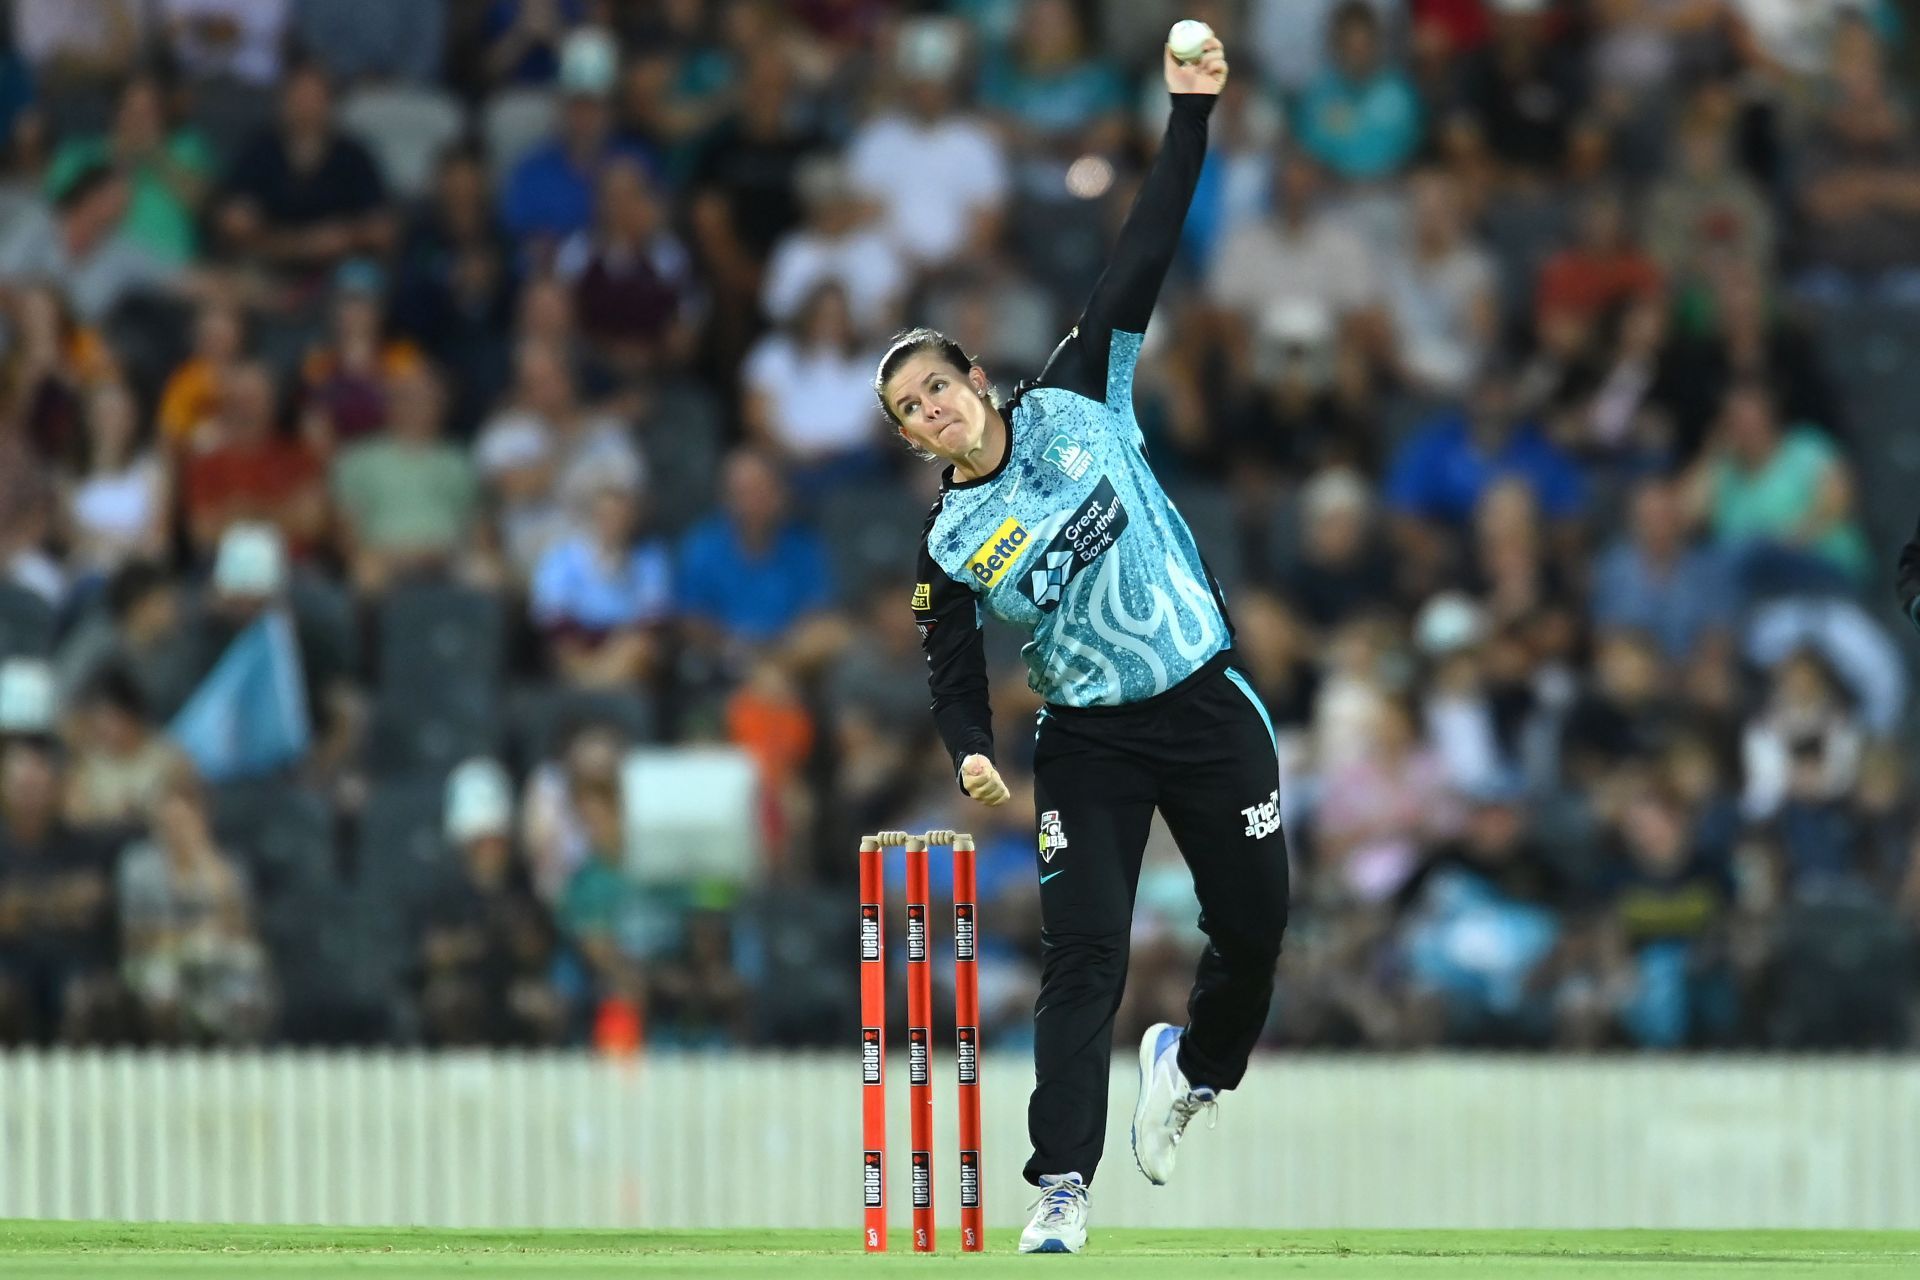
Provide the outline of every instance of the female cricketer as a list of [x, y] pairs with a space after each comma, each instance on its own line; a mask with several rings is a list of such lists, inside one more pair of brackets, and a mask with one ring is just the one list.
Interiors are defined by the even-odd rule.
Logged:
[[984, 371], [943, 334], [921, 328], [897, 336], [879, 366], [874, 386], [896, 428], [916, 449], [949, 463], [924, 533], [912, 603], [929, 665], [933, 713], [966, 793], [993, 806], [1009, 794], [995, 766], [981, 628], [986, 613], [1030, 631], [1024, 651], [1031, 686], [1043, 695], [1034, 760], [1044, 960], [1035, 1018], [1036, 1083], [1028, 1112], [1033, 1152], [1024, 1175], [1043, 1189], [1022, 1252], [1077, 1252], [1086, 1243], [1087, 1195], [1103, 1150], [1113, 1021], [1122, 995], [1134, 898], [1153, 811], [1162, 813], [1192, 873], [1207, 938], [1183, 1028], [1158, 1024], [1140, 1046], [1141, 1088], [1132, 1131], [1135, 1160], [1150, 1182], [1165, 1183], [1188, 1120], [1240, 1081], [1267, 1014], [1288, 906], [1288, 861], [1280, 823], [1276, 747], [1268, 715], [1233, 663], [1228, 610], [1189, 529], [1151, 472], [1131, 403], [1135, 362], [1205, 157], [1208, 117], [1229, 71], [1217, 38], [1190, 64], [1163, 53], [1172, 109], [1165, 137], [1084, 312], [1037, 377], [998, 405]]

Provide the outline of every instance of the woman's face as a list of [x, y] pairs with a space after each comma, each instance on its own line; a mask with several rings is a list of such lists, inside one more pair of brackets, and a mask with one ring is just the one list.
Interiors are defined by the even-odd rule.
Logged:
[[902, 434], [911, 443], [949, 461], [961, 461], [981, 447], [992, 410], [986, 398], [986, 375], [976, 365], [963, 373], [937, 351], [917, 351], [905, 360], [885, 386], [886, 398]]

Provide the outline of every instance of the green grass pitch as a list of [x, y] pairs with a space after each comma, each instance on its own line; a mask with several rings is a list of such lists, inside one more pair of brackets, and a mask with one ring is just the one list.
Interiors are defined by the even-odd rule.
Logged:
[[601, 1275], [843, 1277], [918, 1275], [997, 1277], [1063, 1270], [1087, 1277], [1261, 1276], [1287, 1280], [1372, 1280], [1376, 1277], [1604, 1278], [1766, 1276], [1782, 1280], [1920, 1275], [1920, 1232], [1432, 1231], [1102, 1230], [1081, 1257], [1017, 1257], [1011, 1230], [990, 1232], [987, 1254], [917, 1256], [905, 1251], [906, 1231], [896, 1231], [890, 1255], [867, 1257], [859, 1252], [857, 1231], [478, 1231], [22, 1222], [0, 1222], [0, 1276], [64, 1278], [157, 1276], [274, 1277], [568, 1277]]

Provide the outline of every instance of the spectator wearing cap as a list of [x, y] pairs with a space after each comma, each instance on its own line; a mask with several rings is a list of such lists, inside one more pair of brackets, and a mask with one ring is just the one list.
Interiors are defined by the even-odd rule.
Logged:
[[426, 1041], [435, 1048], [529, 1046], [555, 1043], [564, 1032], [568, 1010], [548, 976], [554, 965], [558, 938], [553, 920], [533, 893], [525, 864], [514, 848], [512, 786], [500, 764], [487, 758], [464, 761], [448, 778], [443, 822], [446, 840], [460, 855], [455, 879], [427, 903], [419, 930], [418, 996]]
[[563, 96], [556, 135], [521, 158], [507, 179], [501, 198], [501, 214], [510, 232], [532, 251], [531, 260], [541, 265], [566, 237], [592, 226], [596, 183], [603, 165], [615, 156], [626, 156], [648, 165], [652, 160], [641, 148], [616, 136], [609, 99], [618, 75], [620, 51], [611, 32], [584, 26], [568, 33], [561, 45], [558, 83]]
[[188, 763], [178, 748], [158, 733], [138, 684], [127, 671], [110, 667], [100, 673], [74, 709], [72, 739], [74, 751], [64, 802], [67, 821], [82, 829], [127, 828], [143, 821], [169, 783]]
[[1732, 641], [1736, 603], [1724, 556], [1690, 544], [1682, 495], [1672, 480], [1656, 477], [1642, 481], [1632, 493], [1627, 534], [1603, 553], [1594, 570], [1590, 607], [1594, 626], [1608, 630], [1619, 628], [1644, 632], [1654, 639], [1664, 660], [1672, 664], [1684, 664], [1704, 646], [1724, 646]]
[[1302, 534], [1300, 555], [1285, 570], [1281, 579], [1286, 595], [1306, 623], [1325, 634], [1354, 617], [1390, 603], [1393, 584], [1392, 567], [1376, 531], [1373, 495], [1363, 480], [1351, 470], [1336, 468], [1319, 472], [1301, 489], [1300, 504]]
[[191, 352], [170, 374], [163, 388], [157, 416], [160, 436], [169, 451], [190, 451], [213, 442], [227, 378], [244, 358], [246, 335], [242, 310], [227, 300], [211, 299], [201, 305], [194, 322]]
[[269, 87], [281, 79], [292, 0], [158, 0], [158, 7], [173, 62], [196, 79], [229, 78], [252, 86]]
[[61, 818], [62, 767], [50, 742], [15, 738], [0, 746], [0, 1043], [81, 1043], [113, 1036], [112, 1016], [121, 999], [114, 975], [115, 951], [110, 851], [94, 838], [71, 827]]
[[128, 181], [110, 165], [99, 163], [77, 169], [54, 196], [51, 208], [35, 207], [16, 219], [0, 246], [0, 288], [17, 288], [23, 282], [41, 281], [54, 285], [79, 319], [94, 325], [106, 319], [124, 299], [136, 294], [172, 292], [190, 283], [177, 265], [159, 259], [120, 232], [129, 201]]
[[478, 485], [473, 463], [466, 451], [442, 439], [445, 395], [437, 378], [423, 363], [387, 374], [383, 386], [387, 412], [385, 430], [347, 447], [332, 463], [330, 486], [338, 515], [337, 533], [355, 586], [362, 593], [382, 592], [397, 578], [446, 570], [467, 545], [478, 510]]
[[786, 487], [777, 468], [764, 453], [742, 448], [727, 459], [722, 482], [722, 508], [690, 529], [681, 543], [676, 575], [678, 603], [695, 646], [719, 654], [728, 643], [798, 645], [797, 629], [831, 610], [835, 600], [835, 584], [828, 549], [816, 533], [790, 517]]
[[1348, 0], [1334, 14], [1328, 35], [1331, 60], [1308, 87], [1297, 111], [1300, 144], [1341, 179], [1367, 181], [1389, 178], [1401, 169], [1418, 145], [1423, 131], [1420, 101], [1404, 74], [1388, 63], [1379, 15], [1367, 0]]
[[491, 578], [525, 584], [548, 550], [573, 532], [565, 505], [559, 499], [554, 472], [554, 442], [539, 421], [529, 414], [516, 413], [495, 417], [477, 442], [473, 456], [488, 498], [489, 518], [484, 532], [491, 557], [487, 564]]
[[551, 548], [541, 560], [530, 587], [533, 619], [547, 637], [551, 667], [567, 683], [584, 687], [617, 688], [645, 682], [652, 674], [659, 648], [658, 631], [669, 616], [673, 600], [671, 555], [660, 539], [640, 537], [639, 495], [632, 483], [610, 475], [590, 495], [586, 527]]
[[117, 381], [99, 383], [88, 391], [84, 404], [85, 448], [79, 467], [62, 484], [62, 522], [67, 534], [69, 564], [95, 586], [119, 566], [137, 557], [164, 559], [170, 551], [171, 485], [161, 458], [139, 446], [139, 407], [130, 388]]
[[1517, 763], [1508, 708], [1495, 708], [1488, 655], [1496, 639], [1485, 610], [1464, 592], [1448, 591], [1429, 599], [1415, 617], [1413, 630], [1416, 649], [1427, 665], [1421, 684], [1424, 735], [1437, 751], [1450, 785], [1465, 792], [1515, 773]]
[[342, 263], [334, 274], [329, 333], [306, 352], [300, 368], [302, 437], [329, 450], [361, 439], [385, 426], [388, 413], [388, 387], [396, 377], [423, 369], [423, 354], [411, 340], [387, 333], [385, 319], [385, 273], [376, 262], [358, 257]]
[[240, 151], [225, 178], [214, 221], [226, 249], [310, 283], [352, 256], [385, 254], [394, 236], [383, 178], [370, 151], [338, 127], [332, 87], [323, 69], [307, 63], [290, 72], [281, 88], [278, 123], [259, 134]]
[[100, 163], [114, 165], [129, 183], [129, 201], [119, 234], [162, 263], [183, 264], [194, 260], [198, 246], [196, 220], [215, 160], [204, 138], [196, 131], [169, 121], [165, 85], [152, 74], [138, 74], [124, 83], [108, 132], [104, 136], [76, 137], [61, 144], [54, 154], [45, 180], [48, 192], [60, 192], [77, 175]]
[[958, 106], [958, 86], [963, 70], [965, 32], [957, 22], [923, 18], [901, 23], [892, 57], [903, 82], [897, 104], [857, 128], [845, 150], [853, 186], [881, 209], [881, 228], [909, 264], [927, 270], [979, 255], [998, 240], [1011, 185], [1008, 162], [1002, 142], [982, 120]]
[[750, 440], [780, 459], [795, 483], [807, 491], [877, 474], [884, 463], [883, 438], [872, 410], [871, 358], [862, 348], [844, 289], [832, 281], [823, 281], [812, 292], [787, 326], [760, 339], [749, 352], [742, 369], [744, 420]]
[[198, 683], [182, 711], [169, 722], [169, 733], [191, 756], [201, 777], [211, 782], [265, 776], [299, 763], [322, 780], [357, 748], [363, 710], [355, 679], [354, 637], [343, 606], [309, 575], [296, 580], [279, 530], [270, 524], [240, 521], [221, 536], [204, 605], [190, 620]]
[[631, 157], [615, 156], [604, 164], [599, 175], [597, 215], [593, 229], [576, 233], [563, 242], [555, 259], [555, 273], [571, 286], [580, 329], [607, 365], [628, 376], [684, 363], [691, 355], [697, 335], [698, 297], [691, 256], [669, 228], [665, 209], [644, 167]]
[[272, 1010], [267, 955], [255, 928], [253, 891], [244, 872], [214, 838], [201, 785], [189, 772], [175, 772], [165, 782], [149, 808], [150, 834], [128, 845], [119, 857], [116, 877], [121, 960], [128, 987], [138, 1004], [146, 1036], [162, 1044], [235, 1044], [257, 1042], [267, 1031]]
[[287, 435], [278, 428], [275, 386], [265, 365], [249, 363], [238, 366], [228, 378], [221, 413], [209, 447], [186, 461], [184, 499], [190, 542], [198, 555], [210, 555], [229, 526], [241, 521], [265, 521], [275, 526], [297, 554], [314, 546], [324, 530], [327, 517], [323, 465], [307, 442]]
[[839, 157], [813, 156], [797, 169], [796, 180], [807, 220], [778, 241], [769, 260], [760, 302], [769, 318], [780, 325], [792, 321], [818, 285], [832, 281], [845, 291], [855, 324], [862, 335], [871, 337], [892, 328], [908, 278], [904, 258], [874, 218], [875, 208], [856, 191], [847, 162]]

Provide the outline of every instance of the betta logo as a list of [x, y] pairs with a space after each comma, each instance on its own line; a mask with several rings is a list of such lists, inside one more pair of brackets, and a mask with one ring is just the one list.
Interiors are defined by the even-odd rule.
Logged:
[[977, 1029], [973, 1027], [956, 1027], [958, 1085], [978, 1085], [977, 1060]]
[[863, 1084], [876, 1086], [882, 1084], [882, 1033], [880, 1028], [868, 1026], [862, 1028], [862, 1046]]
[[1030, 542], [1030, 532], [1016, 519], [1009, 517], [988, 540], [979, 547], [967, 564], [968, 570], [982, 588], [991, 588], [1024, 553]]
[[863, 1179], [865, 1208], [879, 1208], [884, 1206], [884, 1175], [881, 1152], [874, 1150], [866, 1150], [863, 1154]]
[[881, 960], [880, 927], [880, 909], [878, 904], [862, 903], [861, 908], [860, 933], [860, 957], [862, 962], [877, 963]]

